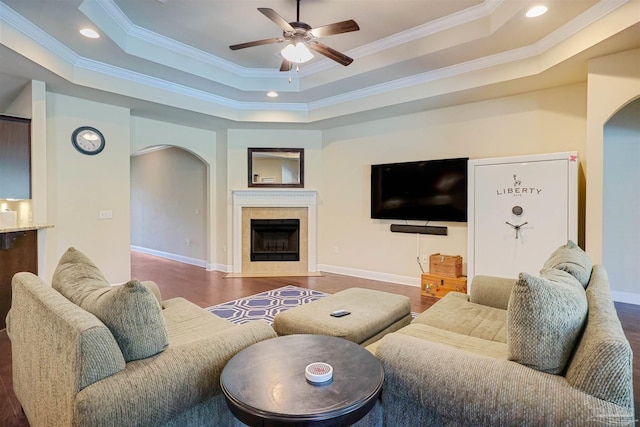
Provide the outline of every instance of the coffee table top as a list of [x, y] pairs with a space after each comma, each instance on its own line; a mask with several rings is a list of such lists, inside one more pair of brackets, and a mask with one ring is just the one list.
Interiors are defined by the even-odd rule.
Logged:
[[[373, 406], [383, 383], [383, 371], [380, 363], [370, 352], [355, 343], [336, 337], [316, 335], [289, 335], [262, 341], [239, 352], [226, 365], [221, 375], [221, 385], [230, 409], [238, 419], [251, 426], [287, 425], [306, 426], [326, 426], [351, 424], [363, 417]], [[333, 367], [333, 380], [327, 385], [313, 385], [307, 381], [304, 374], [306, 366], [314, 362], [325, 362]]]

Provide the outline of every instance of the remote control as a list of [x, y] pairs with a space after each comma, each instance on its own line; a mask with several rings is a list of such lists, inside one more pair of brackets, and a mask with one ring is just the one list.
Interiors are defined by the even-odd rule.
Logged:
[[337, 310], [331, 313], [330, 315], [334, 317], [340, 317], [345, 316], [350, 314], [350, 312], [343, 309], [339, 309], [341, 310]]

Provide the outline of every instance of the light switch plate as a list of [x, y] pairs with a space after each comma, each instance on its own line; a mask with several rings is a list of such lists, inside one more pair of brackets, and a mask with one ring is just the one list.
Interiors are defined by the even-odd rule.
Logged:
[[113, 214], [112, 210], [100, 210], [99, 213], [99, 219], [111, 219], [113, 218]]

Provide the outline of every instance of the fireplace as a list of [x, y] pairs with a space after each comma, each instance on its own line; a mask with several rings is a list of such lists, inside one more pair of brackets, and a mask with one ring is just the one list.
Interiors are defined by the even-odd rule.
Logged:
[[[316, 192], [311, 190], [233, 190], [233, 229], [232, 234], [233, 246], [233, 269], [230, 274], [241, 277], [292, 276], [302, 276], [317, 275], [316, 252], [317, 233]], [[252, 261], [251, 256], [252, 235], [251, 228], [251, 220], [282, 220], [295, 219], [299, 220], [298, 243], [298, 261]]]
[[252, 262], [261, 261], [300, 261], [300, 253], [299, 249], [300, 243], [300, 219], [251, 219], [250, 223], [251, 231], [251, 240], [250, 259]]

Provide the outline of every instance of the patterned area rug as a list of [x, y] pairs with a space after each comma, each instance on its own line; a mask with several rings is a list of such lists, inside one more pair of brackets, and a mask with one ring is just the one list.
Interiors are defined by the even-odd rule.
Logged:
[[256, 320], [265, 320], [272, 324], [275, 315], [288, 309], [328, 296], [330, 294], [314, 290], [297, 287], [292, 285], [283, 287], [207, 308], [212, 313], [233, 323], [241, 324]]

